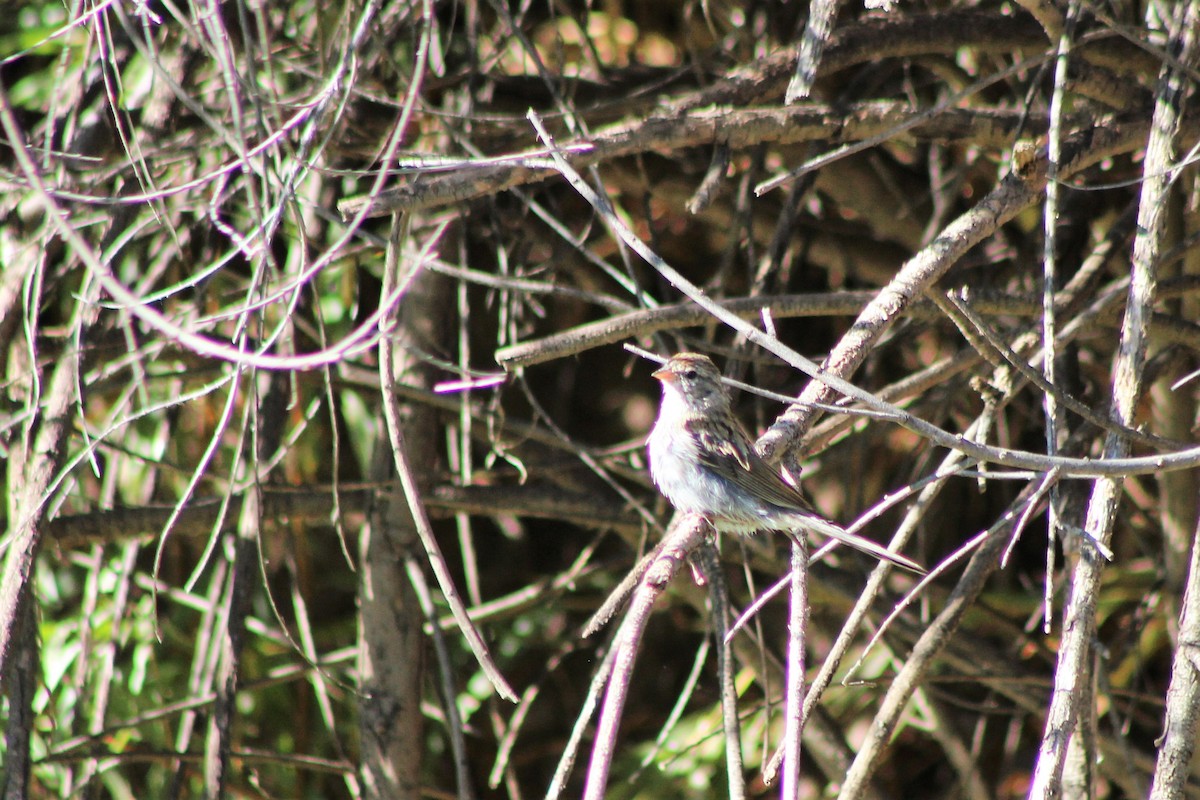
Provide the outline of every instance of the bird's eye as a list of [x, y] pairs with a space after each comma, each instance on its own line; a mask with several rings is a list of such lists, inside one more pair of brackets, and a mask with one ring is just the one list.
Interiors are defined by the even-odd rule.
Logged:
[[694, 380], [697, 376], [697, 372], [693, 369], [687, 369], [683, 374], [684, 378], [688, 380]]

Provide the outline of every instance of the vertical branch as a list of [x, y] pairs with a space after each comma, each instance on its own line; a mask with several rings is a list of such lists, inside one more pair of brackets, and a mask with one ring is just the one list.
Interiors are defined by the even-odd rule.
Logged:
[[[423, 722], [421, 704], [426, 646], [422, 629], [424, 617], [415, 589], [406, 577], [404, 563], [409, 554], [420, 547], [413, 509], [402, 501], [379, 498], [360, 539], [359, 628], [361, 776], [366, 797], [414, 800], [420, 793]], [[410, 342], [415, 347], [381, 347], [381, 370], [387, 360], [385, 375], [411, 385], [429, 387], [431, 378], [413, 353], [419, 348], [434, 347], [439, 338], [444, 302], [441, 277], [422, 271], [409, 288], [393, 334], [401, 343]], [[436, 416], [427, 406], [407, 404], [397, 409], [409, 457], [430, 465], [436, 461]], [[372, 465], [373, 480], [395, 481], [394, 457], [387, 432], [381, 431]], [[404, 226], [395, 219], [388, 249], [388, 275], [382, 295], [386, 298], [397, 281]], [[381, 391], [390, 395], [391, 380], [385, 380]]]
[[[1049, 116], [1050, 128], [1048, 136], [1048, 167], [1045, 208], [1043, 214], [1044, 247], [1043, 252], [1042, 331], [1044, 353], [1043, 374], [1049, 385], [1058, 386], [1056, 336], [1057, 328], [1055, 298], [1059, 285], [1056, 251], [1061, 189], [1059, 174], [1062, 156], [1062, 128], [1068, 67], [1079, 3], [1071, 2], [1058, 40]], [[1051, 487], [1051, 500], [1047, 512], [1048, 525], [1046, 585], [1046, 626], [1050, 624], [1050, 597], [1053, 584], [1055, 543], [1059, 535], [1060, 527], [1057, 508], [1058, 486]], [[1059, 451], [1060, 444], [1066, 437], [1065, 416], [1053, 392], [1045, 392], [1044, 397], [1047, 453], [1053, 455]]]
[[788, 636], [788, 651], [785, 690], [784, 746], [785, 750], [781, 795], [782, 800], [799, 800], [801, 748], [801, 737], [804, 722], [803, 711], [805, 700], [806, 631], [808, 618], [808, 543], [806, 534], [801, 533], [791, 537], [790, 594]]
[[[1059, 284], [1056, 254], [1059, 219], [1061, 186], [1059, 177], [1062, 155], [1062, 129], [1068, 68], [1079, 4], [1071, 1], [1058, 37], [1053, 86], [1049, 111], [1048, 174], [1043, 222], [1042, 342], [1044, 350], [1043, 375], [1050, 386], [1059, 387], [1056, 335], [1055, 297]], [[1056, 546], [1062, 529], [1059, 514], [1060, 489], [1056, 481], [1050, 488], [1050, 500], [1047, 509], [1046, 569], [1043, 592], [1044, 602], [1044, 628], [1049, 634], [1052, 611]], [[1054, 392], [1046, 391], [1043, 395], [1046, 453], [1056, 455], [1067, 436], [1066, 416]], [[1091, 770], [1086, 758], [1074, 758], [1071, 770], [1084, 785], [1090, 783]], [[1082, 737], [1075, 737], [1076, 756]]]
[[712, 541], [706, 540], [701, 543], [697, 553], [708, 581], [713, 633], [716, 647], [718, 682], [720, 686], [722, 721], [725, 744], [725, 761], [730, 800], [745, 800], [746, 789], [736, 682], [736, 662], [733, 645], [727, 634], [730, 608], [728, 587], [717, 550]]
[[235, 533], [232, 537], [233, 563], [228, 576], [229, 586], [225, 624], [217, 633], [219, 656], [215, 701], [205, 745], [205, 783], [208, 797], [217, 798], [227, 795], [228, 773], [233, 744], [237, 694], [241, 680], [240, 671], [245, 641], [247, 615], [251, 614], [253, 597], [260, 586], [259, 545], [262, 523], [262, 507], [261, 464], [268, 462], [281, 443], [287, 400], [287, 380], [282, 373], [261, 373], [256, 376], [252, 371], [248, 379], [260, 383], [259, 390], [249, 393], [250, 402], [244, 434], [245, 491]]
[[9, 480], [8, 497], [9, 540], [0, 581], [0, 672], [2, 672], [18, 631], [20, 600], [32, 575], [35, 557], [40, 544], [40, 534], [46, 515], [46, 493], [58, 469], [69, 428], [77, 378], [77, 359], [66, 358], [59, 361], [39, 402], [35, 399], [29, 406], [33, 421], [20, 445], [13, 449], [7, 472]]
[[[66, 356], [58, 361], [39, 395], [35, 379], [39, 366], [30, 362], [25, 395], [21, 400], [30, 418], [23, 435], [11, 450], [7, 467], [7, 499], [8, 541], [0, 584], [0, 670], [2, 674], [19, 627], [21, 598], [31, 577], [47, 509], [47, 493], [61, 464], [70, 426], [78, 379], [78, 359]], [[94, 298], [98, 284], [91, 282], [87, 298], [76, 302], [72, 328], [88, 327], [95, 314]], [[6, 96], [0, 88], [5, 131], [15, 145], [21, 141], [19, 131], [12, 124]], [[34, 297], [26, 313], [36, 315], [40, 297]], [[36, 359], [35, 342], [27, 342], [32, 358]]]
[[[359, 553], [358, 665], [361, 696], [359, 709], [360, 751], [359, 773], [367, 800], [387, 798], [410, 800], [419, 796], [423, 721], [420, 705], [424, 670], [424, 642], [420, 604], [413, 587], [406, 579], [403, 566], [406, 554], [415, 549], [419, 523], [412, 503], [407, 509], [397, 502], [377, 502], [361, 535]], [[387, 325], [380, 325], [385, 334], [380, 343], [381, 394], [390, 429], [378, 436], [371, 467], [372, 477], [381, 481], [395, 480], [393, 464], [404, 455], [392, 452], [391, 437], [401, 437], [389, 380], [399, 375], [412, 385], [428, 385], [428, 377], [412, 354], [404, 348], [393, 349], [387, 339]], [[438, 328], [442, 306], [436, 296], [437, 279], [423, 274], [410, 288], [416, 308], [401, 318], [395, 334], [405, 339], [428, 343], [431, 331]], [[386, 160], [392, 158], [409, 124], [423, 82], [431, 34], [431, 6], [426, 0], [416, 62], [400, 116], [384, 150]], [[432, 460], [433, 446], [427, 437], [436, 428], [429, 409], [415, 406], [402, 409], [411, 424], [419, 454]], [[398, 218], [392, 220], [382, 297], [387, 298], [396, 281], [404, 228]], [[369, 3], [371, 13], [363, 15], [360, 31], [364, 34], [379, 4]], [[383, 169], [376, 178], [374, 191], [381, 187], [387, 172]]]
[[23, 800], [33, 794], [29, 785], [32, 760], [30, 737], [34, 727], [33, 699], [40, 684], [39, 641], [33, 604], [31, 586], [25, 585], [18, 599], [18, 633], [9, 658], [0, 676], [8, 694], [9, 712], [5, 733], [3, 800]]
[[1168, 800], [1184, 796], [1191, 774], [1190, 766], [1195, 749], [1197, 730], [1200, 725], [1200, 525], [1193, 537], [1186, 589], [1183, 597], [1178, 644], [1174, 656], [1164, 718], [1164, 728], [1149, 797], [1153, 800]]
[[[1112, 419], [1122, 426], [1132, 426], [1139, 397], [1146, 350], [1146, 329], [1154, 297], [1167, 193], [1174, 178], [1174, 142], [1182, 116], [1184, 91], [1188, 82], [1186, 71], [1196, 62], [1200, 3], [1191, 2], [1176, 7], [1171, 51], [1179, 54], [1176, 62], [1167, 62], [1162, 69], [1144, 165], [1130, 285], [1112, 387]], [[1094, 643], [1096, 603], [1103, 563], [1096, 549], [1085, 543], [1081, 548], [1064, 614], [1063, 633], [1050, 708], [1029, 794], [1030, 798], [1055, 797], [1061, 792], [1061, 780], [1071, 738], [1076, 733], [1082, 707], [1091, 701], [1088, 676]], [[1115, 477], [1096, 480], [1089, 503], [1084, 530], [1104, 546], [1108, 546], [1114, 529], [1121, 485]], [[1129, 453], [1128, 441], [1112, 432], [1105, 438], [1104, 457], [1117, 459]]]
[[238, 671], [244, 638], [248, 595], [245, 585], [248, 580], [247, 573], [255, 574], [252, 526], [258, 523], [260, 497], [253, 486], [245, 495], [236, 534], [227, 537], [234, 553], [232, 568], [228, 571], [226, 589], [220, 601], [225, 609], [223, 626], [218, 627], [213, 645], [217, 654], [214, 703], [204, 742], [203, 771], [206, 797], [210, 800], [219, 800], [227, 795], [238, 682]]
[[406, 579], [400, 554], [415, 546], [415, 537], [403, 503], [380, 502], [371, 514], [360, 535], [358, 620], [359, 724], [360, 747], [359, 773], [365, 797], [371, 800], [386, 798], [413, 800], [419, 796], [424, 719], [420, 708], [424, 672], [425, 648], [420, 607], [411, 585]]
[[[1200, 726], [1200, 551], [1200, 522], [1197, 518], [1197, 477], [1194, 471], [1180, 471], [1159, 476], [1162, 499], [1162, 520], [1166, 569], [1166, 598], [1176, 597], [1175, 587], [1184, 582], [1179, 622], [1164, 715], [1163, 730], [1149, 796], [1153, 800], [1166, 800], [1184, 795], [1192, 771], [1190, 767], [1195, 752], [1197, 731]], [[1189, 436], [1196, 411], [1195, 392], [1181, 392], [1167, 386], [1155, 385], [1151, 390], [1156, 418], [1167, 436]], [[1177, 302], [1180, 318], [1196, 319], [1196, 300], [1185, 298]], [[1194, 249], [1185, 254], [1182, 272], [1194, 275], [1198, 270], [1198, 257]], [[1190, 553], [1185, 572], [1183, 558], [1189, 544], [1183, 535], [1189, 522], [1191, 526]], [[1196, 219], [1194, 210], [1189, 217], [1194, 226]], [[1195, 203], [1194, 188], [1190, 202]]]
[[[1163, 533], [1163, 559], [1165, 571], [1164, 599], [1168, 607], [1163, 611], [1171, 618], [1180, 618], [1180, 607], [1188, 577], [1190, 552], [1200, 512], [1200, 477], [1195, 470], [1177, 470], [1153, 475], [1160, 498], [1157, 517]], [[1151, 340], [1147, 359], [1166, 359], [1166, 366], [1148, 388], [1149, 407], [1147, 428], [1168, 439], [1187, 441], [1194, 438], [1194, 426], [1200, 406], [1200, 398], [1195, 391], [1183, 390], [1173, 385], [1180, 371], [1185, 371], [1194, 358], [1173, 344]], [[1195, 168], [1189, 168], [1180, 187], [1191, 186], [1190, 193], [1178, 192], [1171, 194], [1166, 235], [1171, 247], [1186, 246], [1200, 237], [1200, 198], [1197, 193]], [[1180, 258], [1166, 258], [1159, 273], [1160, 281], [1175, 280], [1195, 281], [1200, 274], [1200, 250], [1191, 245]], [[1168, 315], [1181, 320], [1200, 320], [1200, 302], [1193, 294], [1175, 298], [1160, 298], [1158, 305]]]
[[[0, 675], [4, 674], [14, 635], [19, 632], [21, 599], [28, 590], [47, 507], [47, 495], [63, 460], [79, 383], [79, 353], [58, 360], [45, 386], [37, 359], [37, 318], [42, 300], [39, 291], [26, 299], [28, 368], [19, 384], [25, 395], [15, 399], [18, 407], [23, 405], [29, 417], [20, 438], [10, 450], [6, 485], [8, 540], [0, 583]], [[25, 138], [15, 118], [8, 93], [0, 82], [0, 125], [27, 180], [45, 197], [51, 221], [87, 264], [95, 260], [93, 255], [46, 192], [45, 184], [25, 145]], [[70, 328], [81, 339], [93, 327], [98, 311], [99, 282], [89, 277], [71, 312]], [[41, 286], [40, 263], [24, 273], [21, 284]], [[18, 285], [5, 267], [5, 288]], [[0, 296], [0, 301], [15, 304], [15, 297]]]

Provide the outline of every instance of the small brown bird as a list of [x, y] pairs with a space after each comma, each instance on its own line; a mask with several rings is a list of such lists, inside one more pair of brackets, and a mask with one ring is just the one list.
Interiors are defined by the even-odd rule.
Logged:
[[704, 514], [719, 531], [748, 534], [761, 530], [806, 531], [829, 537], [883, 560], [921, 574], [925, 571], [919, 564], [868, 539], [851, 533], [820, 516], [794, 486], [756, 454], [748, 434], [733, 414], [730, 399], [716, 367], [708, 357], [693, 353], [678, 353], [652, 375], [663, 384], [663, 398], [657, 419], [647, 442], [651, 475], [658, 488], [679, 512]]

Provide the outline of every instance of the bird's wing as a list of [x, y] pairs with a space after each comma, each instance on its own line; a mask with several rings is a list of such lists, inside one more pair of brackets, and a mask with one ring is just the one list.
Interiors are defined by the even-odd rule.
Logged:
[[689, 426], [699, 442], [699, 456], [702, 464], [716, 474], [728, 480], [754, 496], [786, 510], [794, 511], [808, 518], [802, 527], [836, 540], [874, 556], [919, 574], [926, 572], [920, 564], [869, 539], [850, 532], [821, 516], [806, 499], [797, 487], [786, 481], [779, 472], [757, 455], [744, 431], [739, 430], [737, 434], [718, 437], [694, 426]]
[[699, 451], [701, 463], [720, 476], [725, 478], [754, 496], [785, 509], [791, 509], [816, 514], [815, 510], [796, 487], [784, 481], [779, 472], [764, 461], [754, 450], [747, 435], [741, 429], [734, 435], [718, 437], [706, 431], [693, 429], [700, 443]]
[[746, 437], [734, 435], [721, 435], [700, 425], [689, 425], [699, 444], [699, 451], [702, 461], [725, 477], [727, 468], [732, 473], [738, 471], [750, 471], [752, 458], [756, 456]]

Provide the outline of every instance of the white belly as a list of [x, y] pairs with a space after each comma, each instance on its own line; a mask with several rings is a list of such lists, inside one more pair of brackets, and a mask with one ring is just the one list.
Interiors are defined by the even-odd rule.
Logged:
[[723, 531], [745, 533], [771, 528], [761, 504], [748, 496], [746, 492], [731, 482], [714, 474], [700, 464], [697, 443], [690, 435], [670, 435], [662, 423], [656, 423], [647, 441], [651, 475], [659, 490], [679, 512], [706, 514], [714, 526]]

